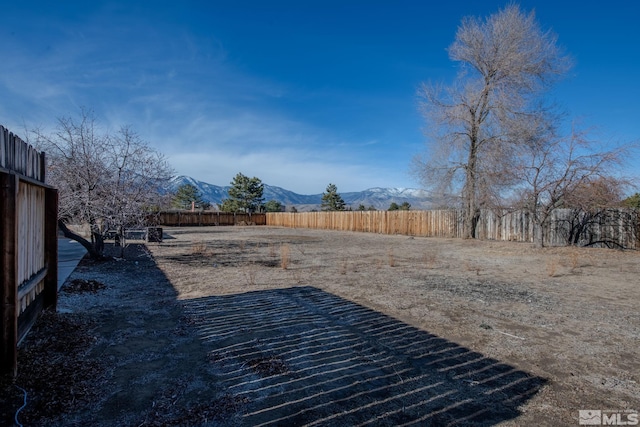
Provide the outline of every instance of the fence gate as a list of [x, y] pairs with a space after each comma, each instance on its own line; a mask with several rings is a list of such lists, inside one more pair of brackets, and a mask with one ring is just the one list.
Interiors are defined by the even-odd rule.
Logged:
[[17, 370], [17, 347], [44, 308], [56, 308], [57, 298], [57, 228], [58, 195], [57, 190], [45, 184], [45, 156], [0, 125], [0, 334], [0, 371], [16, 376]]

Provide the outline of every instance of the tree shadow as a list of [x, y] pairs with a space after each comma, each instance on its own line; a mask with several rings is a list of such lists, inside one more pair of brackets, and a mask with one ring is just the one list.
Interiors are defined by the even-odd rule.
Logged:
[[182, 301], [209, 353], [210, 369], [230, 394], [244, 398], [247, 403], [242, 423], [255, 426], [281, 425], [493, 425], [520, 416], [519, 407], [535, 395], [546, 380], [370, 309], [313, 287], [296, 287], [223, 296], [214, 296]]

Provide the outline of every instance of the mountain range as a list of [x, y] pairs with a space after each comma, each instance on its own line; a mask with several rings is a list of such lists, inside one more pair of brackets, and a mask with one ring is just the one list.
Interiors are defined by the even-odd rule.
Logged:
[[[429, 209], [431, 205], [431, 200], [426, 194], [424, 190], [408, 188], [372, 188], [358, 192], [339, 193], [347, 205], [355, 210], [361, 205], [368, 207], [372, 206], [379, 210], [386, 210], [394, 202], [400, 205], [405, 202], [409, 203], [412, 209]], [[263, 197], [265, 201], [276, 200], [285, 206], [288, 210], [294, 205], [298, 211], [320, 210], [322, 194], [304, 195], [275, 186], [264, 184]], [[228, 198], [228, 190], [231, 186], [219, 186], [203, 182], [187, 176], [181, 175], [172, 178], [168, 186], [168, 191], [176, 191], [181, 185], [190, 184], [197, 188], [202, 195], [203, 199], [215, 206], [224, 199]]]

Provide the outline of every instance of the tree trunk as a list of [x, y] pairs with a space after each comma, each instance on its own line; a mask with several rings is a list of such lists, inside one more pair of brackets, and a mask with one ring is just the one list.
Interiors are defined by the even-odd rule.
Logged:
[[98, 260], [104, 258], [101, 249], [100, 251], [96, 248], [102, 246], [97, 243], [102, 241], [102, 236], [99, 236], [99, 240], [97, 240], [95, 245], [85, 239], [77, 234], [71, 231], [61, 219], [58, 219], [58, 225], [59, 229], [63, 232], [64, 236], [77, 242], [81, 244], [88, 252], [92, 259]]
[[540, 248], [544, 247], [543, 235], [543, 226], [538, 220], [534, 220], [534, 245], [536, 248]]
[[118, 229], [118, 236], [120, 237], [119, 241], [120, 251], [120, 258], [124, 258], [124, 254], [126, 243], [125, 238], [126, 240], [125, 233], [125, 229], [122, 225]]
[[475, 238], [475, 231], [478, 215], [478, 210], [476, 197], [477, 177], [476, 173], [478, 152], [476, 131], [474, 130], [471, 137], [469, 155], [466, 169], [464, 197], [465, 217], [463, 236], [466, 239], [470, 239]]

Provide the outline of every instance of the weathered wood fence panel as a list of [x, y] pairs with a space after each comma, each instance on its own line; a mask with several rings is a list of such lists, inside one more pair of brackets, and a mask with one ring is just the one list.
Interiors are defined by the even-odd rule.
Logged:
[[582, 246], [593, 245], [640, 249], [640, 211], [632, 209], [621, 209], [609, 209], [592, 212], [586, 212], [569, 209], [559, 209], [553, 212], [550, 230], [545, 230], [549, 233], [547, 237], [553, 244], [562, 245], [568, 242]]
[[[330, 212], [266, 213], [266, 225], [296, 228], [307, 228], [392, 234], [426, 237], [440, 237], [463, 238], [463, 212], [455, 210], [433, 210], [431, 211], [350, 211]], [[553, 211], [548, 224], [543, 230], [543, 239], [547, 246], [564, 246], [573, 243], [580, 245], [588, 245], [600, 241], [605, 241], [616, 246], [635, 249], [640, 248], [639, 235], [639, 214], [638, 210], [612, 209], [600, 212], [592, 218], [571, 209], [558, 209]], [[532, 214], [522, 211], [499, 211], [483, 210], [478, 221], [475, 237], [479, 239], [527, 242], [534, 242], [534, 226]]]
[[2, 303], [0, 320], [1, 338], [0, 369], [4, 373], [17, 373], [17, 345], [26, 335], [43, 308], [55, 308], [57, 299], [57, 191], [45, 184], [45, 156], [0, 125], [0, 218], [2, 234], [0, 240], [0, 260], [2, 268], [0, 275], [0, 298]]
[[154, 220], [158, 225], [173, 226], [204, 226], [245, 225], [266, 225], [266, 215], [263, 213], [255, 213], [251, 214], [201, 211], [196, 212], [184, 211], [177, 211], [175, 212], [160, 212]]

